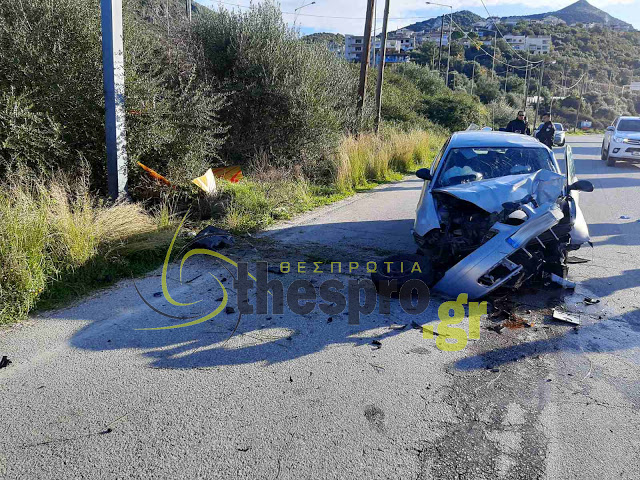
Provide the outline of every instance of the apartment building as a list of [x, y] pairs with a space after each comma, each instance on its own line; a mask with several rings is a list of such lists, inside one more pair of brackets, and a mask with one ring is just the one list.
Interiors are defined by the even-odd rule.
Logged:
[[[347, 61], [352, 62], [360, 62], [362, 58], [362, 53], [364, 50], [364, 36], [346, 35], [345, 38], [345, 52], [344, 54]], [[375, 45], [373, 37], [371, 40], [371, 46]]]
[[504, 35], [504, 39], [514, 50], [519, 51], [527, 52], [535, 54], [549, 54], [552, 44], [551, 37], [542, 35], [525, 36], [523, 35], [512, 35], [508, 34]]

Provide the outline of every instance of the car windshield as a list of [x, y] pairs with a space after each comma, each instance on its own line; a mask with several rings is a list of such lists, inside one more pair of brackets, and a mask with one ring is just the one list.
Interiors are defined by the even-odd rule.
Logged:
[[619, 122], [617, 129], [619, 131], [640, 132], [640, 119], [624, 119]]
[[464, 148], [453, 148], [448, 153], [435, 187], [444, 187], [481, 180], [491, 179], [511, 175], [532, 173], [544, 169], [554, 171], [552, 160], [547, 150], [539, 148], [505, 147], [466, 147]]

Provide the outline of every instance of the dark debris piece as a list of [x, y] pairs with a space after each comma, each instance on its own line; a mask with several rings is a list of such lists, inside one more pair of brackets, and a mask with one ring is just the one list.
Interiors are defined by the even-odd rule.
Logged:
[[493, 331], [499, 334], [501, 334], [501, 331], [505, 328], [504, 326], [500, 324], [495, 324], [497, 325], [492, 325], [486, 328], [489, 329], [487, 330]]
[[11, 360], [9, 360], [7, 356], [2, 356], [2, 358], [0, 360], [0, 368], [4, 368], [8, 366], [8, 365], [12, 363]]
[[235, 313], [235, 309], [233, 307], [229, 306], [228, 305], [225, 309], [225, 313], [227, 314], [231, 314]]
[[382, 347], [382, 343], [378, 340], [374, 340], [370, 343], [377, 349], [380, 349]]
[[232, 235], [228, 232], [213, 226], [208, 226], [199, 232], [193, 241], [191, 248], [198, 248], [211, 249], [218, 248], [229, 247], [234, 245], [234, 240]]
[[587, 305], [594, 305], [600, 303], [600, 300], [598, 299], [593, 298], [589, 297], [585, 297], [584, 299], [584, 303]]

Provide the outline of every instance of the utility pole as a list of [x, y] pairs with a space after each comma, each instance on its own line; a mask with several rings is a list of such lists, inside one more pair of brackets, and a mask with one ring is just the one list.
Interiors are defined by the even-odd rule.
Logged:
[[124, 78], [123, 34], [122, 11], [122, 0], [101, 0], [102, 53], [103, 57], [103, 69], [105, 100], [105, 130], [107, 161], [108, 191], [110, 196], [114, 201], [127, 194], [128, 170], [126, 148], [125, 113], [124, 106]]
[[444, 15], [442, 15], [441, 20], [440, 39], [439, 46], [438, 67], [438, 73], [440, 74], [442, 66], [441, 58], [442, 56], [442, 45], [443, 39], [444, 19]]
[[496, 53], [497, 41], [497, 29], [494, 33], [494, 44], [493, 53], [492, 60], [493, 58], [492, 67], [492, 79], [495, 79], [495, 73], [496, 75], [495, 68]]
[[508, 77], [509, 67], [507, 64], [505, 74], [505, 95], [507, 92], [507, 83]]
[[534, 128], [537, 123], [538, 115], [539, 111], [540, 97], [543, 80], [544, 70], [545, 65], [544, 60], [541, 65], [541, 69], [538, 86], [536, 103], [536, 107], [533, 124]]
[[529, 80], [531, 72], [531, 70], [529, 60], [529, 51], [527, 54], [527, 60], [525, 72], [524, 101], [524, 106], [523, 108], [526, 114], [527, 101], [528, 95]]
[[453, 17], [452, 19], [453, 7], [449, 5], [450, 11], [449, 31], [448, 40], [448, 48], [447, 67], [447, 71], [445, 79], [445, 85], [448, 85], [448, 81], [450, 66], [451, 49], [452, 37], [452, 29]]
[[579, 103], [578, 108], [576, 114], [575, 130], [577, 131], [578, 128], [579, 116], [581, 108], [583, 92], [586, 78], [584, 71], [583, 72], [582, 83], [579, 89]]
[[360, 120], [361, 118], [366, 94], [367, 76], [370, 58], [372, 25], [373, 20], [375, 0], [367, 0], [367, 9], [365, 22], [364, 39], [363, 50], [361, 58], [361, 65], [359, 85], [357, 109], [357, 115]]
[[382, 92], [384, 77], [384, 71], [386, 59], [386, 44], [388, 32], [388, 21], [390, 5], [390, 0], [385, 0], [385, 6], [382, 30], [381, 36], [380, 61], [378, 67], [378, 73], [376, 91], [376, 121], [375, 128], [377, 134], [379, 131], [381, 120]]
[[192, 20], [192, 1], [190, 0], [186, 0], [186, 15], [189, 22], [193, 21]]

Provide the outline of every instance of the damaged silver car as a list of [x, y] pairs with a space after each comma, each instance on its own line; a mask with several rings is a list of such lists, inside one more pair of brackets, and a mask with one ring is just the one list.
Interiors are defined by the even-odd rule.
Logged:
[[417, 174], [424, 182], [412, 233], [418, 246], [418, 252], [430, 270], [429, 284], [434, 290], [452, 297], [464, 292], [472, 299], [481, 298], [502, 287], [514, 289], [535, 278], [566, 278], [568, 253], [589, 241], [588, 227], [578, 205], [579, 191], [594, 191], [591, 182], [577, 180], [570, 146], [565, 147], [566, 175], [562, 173], [552, 151], [532, 137], [503, 132], [468, 131], [453, 134], [435, 159], [430, 169], [420, 169]]

